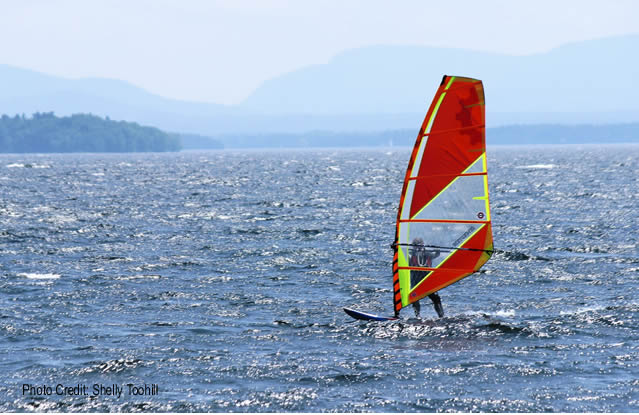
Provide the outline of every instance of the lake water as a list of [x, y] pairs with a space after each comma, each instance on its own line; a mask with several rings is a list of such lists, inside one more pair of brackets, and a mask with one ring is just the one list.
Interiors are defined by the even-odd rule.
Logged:
[[341, 311], [344, 305], [379, 314], [392, 314], [391, 259], [397, 205], [410, 148], [385, 149], [189, 152], [172, 154], [124, 154], [0, 155], [0, 411], [391, 411], [624, 411], [639, 410], [639, 145], [493, 148], [487, 150], [495, 246], [499, 250], [480, 272], [440, 291], [447, 317], [438, 320], [427, 299], [422, 305], [422, 320], [410, 319], [412, 309], [403, 310], [401, 322], [356, 322]]

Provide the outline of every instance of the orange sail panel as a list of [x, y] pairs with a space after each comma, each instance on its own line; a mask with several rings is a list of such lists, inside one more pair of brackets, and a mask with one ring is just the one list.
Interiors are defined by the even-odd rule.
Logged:
[[427, 113], [418, 135], [408, 166], [402, 191], [397, 219], [394, 259], [393, 263], [395, 312], [408, 305], [475, 272], [490, 258], [493, 248], [488, 189], [485, 143], [485, 107], [483, 86], [481, 80], [445, 75]]

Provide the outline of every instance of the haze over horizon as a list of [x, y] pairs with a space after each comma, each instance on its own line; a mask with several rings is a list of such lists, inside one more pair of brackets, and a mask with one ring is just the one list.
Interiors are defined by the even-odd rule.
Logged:
[[311, 65], [324, 64], [345, 51], [375, 45], [408, 45], [466, 49], [510, 55], [530, 55], [544, 52], [564, 44], [599, 38], [639, 33], [636, 26], [639, 3], [625, 0], [607, 2], [583, 1], [516, 3], [494, 0], [479, 4], [464, 0], [457, 2], [454, 9], [438, 3], [406, 1], [391, 6], [381, 1], [352, 0], [347, 3], [332, 1], [316, 3], [285, 0], [240, 1], [222, 0], [215, 1], [193, 0], [182, 2], [141, 0], [132, 3], [121, 0], [84, 2], [79, 0], [29, 1], [3, 3], [3, 13], [0, 17], [0, 36], [8, 40], [0, 50], [0, 63], [67, 78], [107, 78], [123, 80], [157, 95], [173, 99], [232, 105], [241, 103], [266, 81]]

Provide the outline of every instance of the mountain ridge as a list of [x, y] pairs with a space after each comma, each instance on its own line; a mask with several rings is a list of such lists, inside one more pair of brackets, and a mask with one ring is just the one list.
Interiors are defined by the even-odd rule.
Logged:
[[176, 100], [159, 96], [125, 81], [103, 78], [68, 79], [0, 63], [0, 112], [9, 115], [52, 111], [63, 116], [78, 113], [90, 113], [119, 120], [133, 121], [171, 131], [205, 135], [235, 133], [295, 133], [320, 129], [343, 131], [368, 131], [413, 128], [420, 123], [443, 74], [470, 76], [484, 80], [487, 98], [487, 125], [494, 126], [521, 123], [559, 122], [564, 124], [622, 122], [639, 121], [639, 101], [633, 97], [639, 89], [639, 62], [631, 47], [639, 43], [639, 35], [628, 35], [566, 44], [542, 53], [518, 56], [462, 49], [433, 48], [413, 45], [397, 46], [373, 46], [342, 51], [325, 64], [308, 66], [266, 81], [237, 106]]
[[[371, 46], [341, 53], [326, 64], [309, 66], [266, 81], [241, 103], [243, 107], [262, 112], [285, 113], [302, 109], [313, 113], [376, 112], [381, 111], [395, 113], [414, 112], [432, 96], [438, 85], [436, 81], [444, 74], [475, 77], [484, 80], [490, 111], [501, 112], [516, 108], [526, 111], [538, 111], [542, 109], [558, 112], [578, 111], [583, 112], [614, 111], [630, 109], [639, 112], [639, 103], [632, 94], [632, 90], [639, 90], [639, 62], [632, 46], [639, 44], [639, 34], [566, 44], [542, 53], [518, 56], [459, 49], [435, 48], [423, 46]], [[613, 77], [624, 82], [609, 82]]]

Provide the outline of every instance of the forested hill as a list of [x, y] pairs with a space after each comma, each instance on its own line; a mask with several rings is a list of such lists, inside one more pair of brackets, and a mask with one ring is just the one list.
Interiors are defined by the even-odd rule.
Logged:
[[141, 126], [136, 123], [109, 120], [88, 114], [77, 114], [66, 117], [57, 117], [51, 112], [46, 113], [36, 113], [31, 117], [18, 116], [10, 117], [4, 114], [0, 119], [0, 153], [26, 153], [30, 152], [49, 153], [78, 152], [155, 152], [180, 151], [180, 137], [175, 134], [168, 134], [156, 128]]

